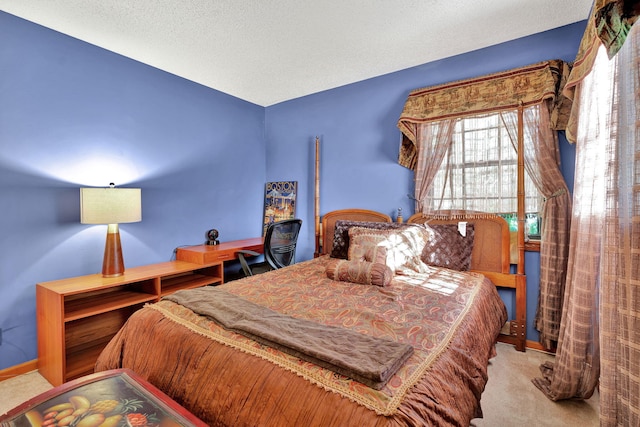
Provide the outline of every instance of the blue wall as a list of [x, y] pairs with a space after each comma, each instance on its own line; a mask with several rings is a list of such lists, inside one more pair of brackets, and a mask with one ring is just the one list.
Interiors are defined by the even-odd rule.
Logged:
[[139, 223], [120, 225], [125, 264], [129, 267], [170, 260], [175, 246], [204, 243], [206, 230], [215, 226], [222, 231], [223, 239], [239, 239], [259, 235], [265, 177], [264, 108], [207, 88], [4, 13], [0, 11], [0, 198], [2, 205], [2, 238], [0, 242], [0, 324], [3, 333], [0, 348], [0, 369], [37, 358], [34, 284], [43, 281], [100, 272], [107, 226], [88, 226], [79, 223], [79, 186], [105, 186], [112, 181], [118, 185], [142, 188], [143, 221]]
[[[142, 187], [143, 221], [120, 226], [126, 267], [169, 260], [176, 246], [202, 243], [206, 229], [217, 227], [224, 241], [259, 235], [265, 181], [294, 180], [299, 182], [298, 216], [306, 222], [300, 238], [299, 259], [311, 258], [314, 247], [313, 175], [315, 135], [321, 137], [321, 212], [348, 207], [370, 208], [394, 215], [399, 206], [408, 218], [414, 207], [406, 195], [413, 192], [413, 173], [396, 164], [400, 135], [395, 124], [410, 89], [475, 76], [553, 58], [573, 60], [585, 23], [577, 24], [275, 105], [263, 108], [0, 12], [0, 196], [3, 221], [0, 264], [0, 369], [37, 358], [34, 283], [100, 272], [106, 227], [79, 224], [79, 186], [104, 186], [112, 181], [119, 185]], [[537, 296], [538, 254], [528, 254], [529, 313], [532, 320]], [[563, 172], [573, 175], [571, 147], [563, 149]], [[320, 64], [329, 73], [331, 64]], [[537, 339], [530, 328], [529, 339]]]

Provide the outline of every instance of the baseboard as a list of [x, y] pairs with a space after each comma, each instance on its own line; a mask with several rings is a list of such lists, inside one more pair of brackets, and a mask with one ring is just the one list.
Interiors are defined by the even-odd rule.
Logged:
[[[525, 350], [533, 350], [543, 352], [548, 354], [555, 355], [556, 353], [555, 349], [551, 350], [544, 347], [539, 342], [530, 340], [526, 340], [525, 345]], [[507, 335], [501, 334], [498, 338], [498, 342], [514, 345], [515, 347], [516, 343], [515, 337]]]
[[24, 374], [32, 371], [37, 370], [37, 359], [35, 359], [24, 363], [0, 370], [0, 381], [2, 381]]
[[536, 341], [527, 340], [526, 343], [526, 348], [543, 352], [551, 354], [555, 354], [555, 350], [549, 350], [542, 346], [542, 344]]

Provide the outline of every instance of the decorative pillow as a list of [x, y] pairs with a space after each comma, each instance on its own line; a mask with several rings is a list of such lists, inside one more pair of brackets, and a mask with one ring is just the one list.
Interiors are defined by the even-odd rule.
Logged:
[[335, 224], [334, 239], [330, 257], [334, 258], [347, 259], [348, 257], [349, 239], [348, 230], [352, 227], [360, 227], [381, 230], [404, 228], [411, 226], [416, 226], [416, 224], [412, 224], [387, 222], [370, 222], [362, 221], [338, 220]]
[[458, 226], [454, 224], [426, 224], [425, 229], [429, 237], [423, 250], [421, 258], [423, 262], [431, 266], [442, 267], [460, 271], [468, 271], [470, 267], [474, 238], [474, 228], [473, 224], [466, 224], [466, 236], [462, 236], [458, 230]]
[[393, 275], [391, 271], [386, 265], [362, 261], [333, 260], [326, 266], [326, 273], [329, 278], [333, 280], [344, 281], [355, 283], [378, 286], [382, 287], [386, 286], [391, 282]]
[[383, 236], [378, 236], [376, 233], [373, 238], [368, 234], [357, 234], [351, 240], [348, 251], [348, 259], [354, 261], [364, 261], [383, 264], [387, 264], [387, 246], [380, 243], [386, 238]]
[[348, 232], [350, 241], [348, 255], [349, 261], [368, 261], [386, 264], [394, 274], [398, 272], [408, 274], [415, 272], [428, 273], [430, 268], [422, 262], [421, 258], [428, 236], [425, 228], [421, 226], [410, 225], [398, 229], [380, 230], [358, 227], [351, 227]]

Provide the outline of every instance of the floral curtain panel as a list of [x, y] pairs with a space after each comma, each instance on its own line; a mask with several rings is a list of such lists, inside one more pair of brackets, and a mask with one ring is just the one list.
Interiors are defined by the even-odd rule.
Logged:
[[578, 127], [573, 212], [571, 223], [568, 269], [565, 291], [562, 295], [562, 314], [559, 327], [558, 349], [554, 363], [545, 363], [542, 367], [543, 378], [534, 379], [534, 384], [554, 401], [573, 397], [587, 399], [592, 395], [598, 382], [599, 364], [597, 307], [598, 279], [600, 273], [602, 232], [604, 225], [604, 201], [606, 161], [606, 147], [611, 138], [610, 122], [604, 118], [612, 116], [613, 70], [608, 67], [606, 52], [602, 51], [595, 68], [582, 82], [577, 97], [581, 99], [580, 117], [583, 124]]

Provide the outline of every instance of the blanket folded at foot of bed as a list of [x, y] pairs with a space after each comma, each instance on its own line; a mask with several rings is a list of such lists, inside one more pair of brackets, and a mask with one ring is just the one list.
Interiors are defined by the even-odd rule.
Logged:
[[215, 287], [204, 287], [196, 289], [180, 291], [163, 298], [184, 306], [197, 313], [210, 318], [221, 326], [258, 342], [351, 378], [377, 390], [381, 389], [411, 355], [414, 349], [410, 345], [362, 334], [352, 330], [317, 323], [309, 320], [291, 317], [254, 303]]

